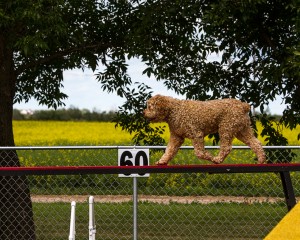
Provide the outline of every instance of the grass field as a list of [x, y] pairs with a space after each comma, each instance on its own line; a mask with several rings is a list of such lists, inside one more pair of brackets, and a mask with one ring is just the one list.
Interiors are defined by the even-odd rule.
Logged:
[[[140, 240], [151, 239], [159, 239], [172, 240], [176, 239], [197, 240], [201, 239], [205, 240], [214, 239], [262, 239], [286, 213], [283, 205], [265, 204], [254, 204], [250, 205], [231, 203], [224, 204], [219, 203], [206, 205], [200, 204], [182, 204], [172, 203], [168, 205], [149, 203], [139, 203], [139, 227], [138, 234]], [[132, 239], [132, 213], [130, 210], [132, 207], [132, 203], [97, 203], [95, 206], [97, 229], [96, 239], [109, 240], [123, 240]], [[38, 213], [35, 217], [38, 224], [36, 228], [38, 239], [52, 239], [59, 240], [68, 239], [68, 235], [70, 208], [70, 204], [56, 203], [47, 204], [41, 203], [34, 203], [34, 211]], [[76, 239], [87, 239], [88, 233], [88, 219], [87, 204], [83, 203], [76, 206]], [[59, 219], [59, 224], [54, 224], [48, 219]]]
[[[219, 203], [201, 204], [197, 203], [187, 204], [172, 202], [168, 204], [161, 204], [149, 202], [139, 202], [138, 215], [138, 233], [141, 240], [152, 239], [164, 239], [168, 240], [187, 239], [228, 239], [232, 240], [251, 239], [262, 239], [277, 223], [286, 213], [286, 207], [284, 201], [275, 203]], [[276, 197], [284, 197], [279, 176], [275, 173], [253, 174], [193, 174], [151, 174], [149, 178], [141, 178], [138, 182], [138, 193], [147, 195], [188, 196], [243, 196], [247, 197], [266, 196], [271, 198]], [[113, 123], [87, 122], [24, 121], [13, 121], [15, 141], [17, 146], [38, 146], [99, 145], [103, 146], [114, 145], [131, 145], [131, 136], [127, 133], [115, 128]], [[70, 176], [30, 176], [28, 179], [32, 195], [69, 195], [70, 199], [75, 195], [132, 195], [132, 179], [121, 179], [114, 175], [72, 175]], [[97, 150], [86, 149], [82, 150], [17, 150], [22, 166], [68, 166], [91, 165], [117, 165], [117, 149], [103, 149]], [[95, 207], [97, 228], [96, 239], [132, 239], [132, 202], [124, 203], [96, 203]], [[37, 239], [57, 240], [68, 239], [70, 215], [70, 203], [51, 203], [33, 202]], [[76, 239], [88, 239], [88, 212], [86, 203], [78, 203], [76, 210]], [[226, 160], [226, 163], [255, 163], [255, 156], [251, 150], [233, 150]], [[207, 162], [197, 159], [192, 150], [181, 150], [171, 164], [207, 164]], [[300, 128], [293, 131], [283, 129], [283, 134], [288, 138], [291, 145], [298, 145], [297, 138]], [[300, 195], [299, 173], [292, 173], [292, 177], [296, 195]], [[150, 163], [152, 164], [160, 158], [162, 151], [150, 151]], [[168, 140], [169, 133], [167, 128], [164, 138]], [[300, 162], [300, 152], [294, 161]], [[211, 141], [206, 139], [207, 145], [212, 145]], [[190, 141], [186, 141], [184, 145], [190, 145]], [[242, 144], [235, 140], [234, 145]], [[212, 151], [215, 155], [217, 150]]]

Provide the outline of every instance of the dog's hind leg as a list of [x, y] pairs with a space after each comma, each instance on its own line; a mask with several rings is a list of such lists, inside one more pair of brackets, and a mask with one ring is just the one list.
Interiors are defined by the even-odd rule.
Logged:
[[184, 140], [184, 138], [178, 136], [173, 134], [171, 134], [170, 139], [165, 152], [161, 158], [161, 159], [154, 164], [159, 165], [167, 165], [170, 160], [175, 156], [178, 151], [179, 147], [183, 144]]
[[247, 128], [237, 134], [236, 136], [239, 140], [243, 142], [250, 147], [257, 156], [258, 160], [258, 163], [264, 163], [266, 160], [266, 156], [261, 144], [259, 140], [254, 136], [253, 131], [250, 127]]

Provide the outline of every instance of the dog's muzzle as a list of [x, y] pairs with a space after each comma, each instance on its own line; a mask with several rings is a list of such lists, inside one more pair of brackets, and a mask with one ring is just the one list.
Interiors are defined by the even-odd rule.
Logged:
[[151, 117], [150, 118], [148, 114], [147, 116], [147, 110], [144, 110], [143, 113], [143, 117], [149, 121], [152, 121], [156, 118]]

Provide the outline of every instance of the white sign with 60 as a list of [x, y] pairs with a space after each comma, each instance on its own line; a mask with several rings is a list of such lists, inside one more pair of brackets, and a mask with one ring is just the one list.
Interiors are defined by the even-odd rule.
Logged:
[[[149, 166], [149, 149], [119, 149], [118, 152], [118, 166]], [[119, 174], [119, 177], [149, 177], [150, 173], [145, 173], [147, 174]]]

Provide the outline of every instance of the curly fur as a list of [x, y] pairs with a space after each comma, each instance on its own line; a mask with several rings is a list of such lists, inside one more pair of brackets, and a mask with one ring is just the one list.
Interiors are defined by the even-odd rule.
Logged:
[[[250, 105], [235, 99], [227, 99], [204, 101], [180, 100], [167, 96], [157, 95], [147, 100], [147, 107], [144, 111], [144, 117], [152, 122], [164, 122], [168, 123], [170, 131], [170, 139], [166, 150], [164, 154], [156, 164], [163, 165], [167, 164], [176, 154], [183, 142], [185, 137], [191, 139], [193, 144], [195, 153], [198, 158], [208, 160], [217, 163], [222, 163], [226, 157], [230, 152], [232, 148], [232, 142], [235, 137], [246, 144], [254, 151], [258, 158], [258, 163], [263, 163], [266, 159], [264, 151], [258, 139], [254, 136], [249, 115]], [[204, 147], [204, 137], [209, 134], [218, 132], [220, 137], [220, 153], [216, 156], [212, 156]]]

